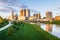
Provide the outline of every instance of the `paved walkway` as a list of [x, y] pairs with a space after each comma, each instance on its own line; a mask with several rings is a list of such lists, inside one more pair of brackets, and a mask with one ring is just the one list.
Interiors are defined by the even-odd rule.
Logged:
[[10, 21], [9, 24], [1, 28], [0, 27], [0, 31], [1, 31], [11, 26], [12, 25]]

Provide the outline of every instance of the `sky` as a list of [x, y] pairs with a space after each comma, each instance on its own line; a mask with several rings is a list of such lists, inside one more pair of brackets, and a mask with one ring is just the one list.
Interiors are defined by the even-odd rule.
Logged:
[[15, 14], [20, 14], [19, 11], [20, 13], [20, 9], [25, 8], [23, 9], [27, 8], [30, 9], [31, 13], [30, 11], [30, 15], [34, 15], [32, 14], [40, 12], [41, 16], [41, 17], [45, 17], [46, 15], [46, 11], [52, 11], [53, 15], [53, 17], [58, 16], [56, 15], [60, 15], [60, 0], [0, 0], [0, 16], [5, 17], [7, 17], [11, 15], [11, 10], [14, 10]]

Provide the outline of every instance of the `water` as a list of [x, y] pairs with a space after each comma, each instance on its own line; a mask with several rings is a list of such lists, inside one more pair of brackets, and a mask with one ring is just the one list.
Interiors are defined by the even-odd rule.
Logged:
[[42, 24], [44, 23], [40, 24], [42, 29], [50, 33], [55, 36], [59, 37], [60, 39], [60, 25], [50, 24]]

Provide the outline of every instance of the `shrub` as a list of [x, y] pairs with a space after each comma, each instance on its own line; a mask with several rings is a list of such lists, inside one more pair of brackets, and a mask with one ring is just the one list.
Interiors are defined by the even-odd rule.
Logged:
[[9, 28], [7, 32], [8, 37], [9, 36], [12, 36], [14, 32], [14, 29], [13, 28]]

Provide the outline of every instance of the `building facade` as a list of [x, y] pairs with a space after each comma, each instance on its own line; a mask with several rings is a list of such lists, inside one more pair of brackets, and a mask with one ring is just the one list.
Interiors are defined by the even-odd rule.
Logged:
[[28, 9], [26, 9], [26, 17], [30, 17], [30, 10]]
[[41, 19], [41, 17], [40, 13], [35, 14], [33, 16], [37, 19]]
[[52, 12], [51, 11], [47, 11], [46, 14], [46, 19], [50, 19], [48, 20], [52, 19]]
[[18, 20], [27, 20], [28, 18], [29, 16], [30, 18], [30, 10], [28, 9], [21, 9], [20, 12], [20, 17], [19, 15]]
[[20, 10], [20, 16], [26, 16], [26, 11], [27, 10], [24, 9]]
[[55, 22], [56, 21], [60, 20], [60, 16], [56, 16], [55, 18]]

